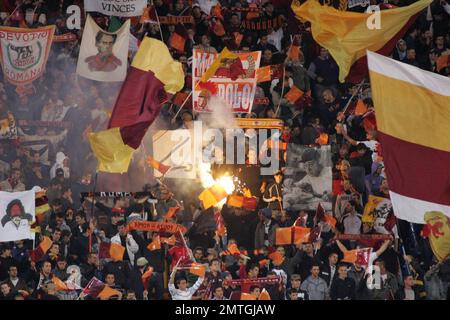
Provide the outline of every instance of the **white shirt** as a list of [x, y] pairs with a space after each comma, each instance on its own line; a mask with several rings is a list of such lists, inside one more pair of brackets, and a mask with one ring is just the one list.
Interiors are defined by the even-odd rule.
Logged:
[[404, 300], [415, 300], [415, 295], [414, 290], [410, 289], [406, 289], [405, 287], [404, 292], [405, 290], [405, 296]]
[[16, 286], [19, 280], [19, 278], [13, 279], [10, 278], [11, 283], [15, 286]]
[[169, 291], [172, 297], [172, 300], [191, 300], [195, 292], [196, 292], [203, 282], [204, 278], [199, 277], [195, 284], [191, 287], [185, 290], [176, 289], [173, 283], [169, 283]]
[[344, 227], [344, 233], [347, 234], [361, 234], [360, 229], [362, 224], [361, 219], [355, 214], [354, 216], [353, 214], [345, 217], [343, 221]]

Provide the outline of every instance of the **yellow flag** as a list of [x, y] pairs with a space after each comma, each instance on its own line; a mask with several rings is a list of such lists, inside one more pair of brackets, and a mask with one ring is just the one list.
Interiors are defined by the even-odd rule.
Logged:
[[374, 51], [378, 51], [388, 42], [395, 37], [398, 32], [403, 28], [411, 17], [425, 8], [433, 1], [431, 0], [420, 0], [408, 6], [379, 11], [380, 28], [368, 29], [372, 21], [376, 21], [378, 13], [359, 13], [355, 12], [341, 11], [329, 6], [323, 6], [317, 1], [313, 0], [309, 0], [300, 6], [299, 0], [292, 3], [292, 9], [299, 20], [303, 19], [311, 22], [311, 29], [314, 40], [322, 46], [329, 50], [339, 67], [339, 80], [343, 82], [348, 74], [353, 63], [362, 57], [366, 55], [366, 50]]
[[134, 149], [124, 143], [120, 132], [120, 128], [118, 127], [94, 133], [89, 134], [89, 141], [92, 149], [98, 161], [98, 171], [113, 173], [122, 173], [127, 172], [134, 150]]
[[238, 55], [230, 51], [225, 47], [215, 59], [208, 69], [206, 71], [202, 76], [200, 80], [200, 82], [205, 82], [212, 77], [220, 66], [222, 59], [228, 58], [230, 59], [234, 59], [238, 58]]

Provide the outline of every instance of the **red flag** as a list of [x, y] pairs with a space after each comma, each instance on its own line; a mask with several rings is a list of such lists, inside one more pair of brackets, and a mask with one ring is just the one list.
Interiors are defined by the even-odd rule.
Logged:
[[321, 221], [323, 221], [325, 218], [325, 211], [322, 206], [320, 202], [317, 207], [316, 212], [314, 219], [314, 223], [315, 225]]
[[99, 248], [99, 258], [102, 259], [111, 259], [114, 261], [122, 261], [126, 248], [118, 244], [114, 243], [101, 242]]
[[45, 236], [44, 236], [38, 247], [31, 252], [30, 257], [33, 262], [37, 262], [45, 255], [52, 245], [53, 243], [51, 239], [49, 237]]

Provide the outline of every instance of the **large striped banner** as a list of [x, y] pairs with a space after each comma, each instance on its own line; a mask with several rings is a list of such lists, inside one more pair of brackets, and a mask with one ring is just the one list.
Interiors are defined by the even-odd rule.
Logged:
[[368, 62], [376, 117], [390, 191], [391, 199], [395, 215], [400, 218], [415, 223], [425, 223], [424, 216], [426, 212], [438, 211], [450, 218], [450, 79], [385, 57], [368, 51]]

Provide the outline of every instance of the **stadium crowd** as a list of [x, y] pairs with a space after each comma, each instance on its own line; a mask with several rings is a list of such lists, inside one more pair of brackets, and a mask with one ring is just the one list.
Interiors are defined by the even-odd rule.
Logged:
[[[194, 23], [172, 25], [152, 23], [140, 24], [138, 19], [132, 23], [131, 32], [138, 39], [148, 36], [168, 42], [173, 32], [186, 36], [184, 52], [171, 49], [174, 58], [183, 64], [186, 79], [183, 91], [189, 93], [192, 87], [192, 49], [197, 48], [209, 52], [219, 52], [226, 46], [234, 51], [262, 51], [261, 66], [280, 65], [281, 78], [258, 84], [257, 98], [251, 113], [239, 117], [283, 119], [285, 127], [282, 137], [285, 143], [316, 145], [321, 134], [326, 134], [332, 151], [333, 169], [333, 215], [337, 221], [336, 225], [317, 220], [315, 211], [288, 211], [279, 209], [280, 195], [273, 194], [273, 186], [282, 190], [283, 169], [270, 179], [262, 178], [257, 209], [252, 211], [225, 205], [220, 209], [227, 231], [226, 236], [217, 236], [213, 209], [203, 210], [196, 195], [186, 198], [180, 196], [175, 185], [157, 183], [144, 161], [134, 161], [128, 174], [131, 187], [116, 191], [145, 191], [149, 196], [80, 197], [83, 192], [102, 191], [95, 183], [96, 160], [90, 149], [86, 134], [106, 129], [121, 84], [96, 82], [76, 76], [76, 66], [82, 31], [66, 29], [67, 7], [73, 4], [82, 5], [82, 1], [2, 0], [0, 25], [20, 26], [11, 14], [18, 5], [24, 17], [31, 7], [35, 14], [25, 23], [31, 28], [49, 24], [56, 24], [56, 34], [74, 33], [77, 37], [75, 41], [53, 43], [45, 74], [22, 92], [2, 79], [0, 83], [0, 119], [13, 115], [17, 125], [18, 139], [1, 139], [0, 144], [0, 190], [12, 192], [28, 190], [35, 186], [45, 189], [50, 208], [40, 223], [40, 233], [36, 233], [36, 241], [24, 240], [0, 244], [0, 300], [25, 299], [61, 300], [94, 299], [80, 291], [95, 277], [121, 293], [104, 299], [140, 300], [144, 299], [205, 300], [240, 299], [246, 294], [258, 300], [265, 292], [274, 300], [449, 300], [450, 263], [437, 263], [428, 241], [421, 233], [422, 226], [399, 220], [385, 232], [392, 238], [374, 242], [369, 264], [379, 266], [381, 285], [373, 287], [367, 285], [370, 276], [362, 265], [341, 261], [348, 250], [364, 246], [356, 240], [337, 240], [336, 235], [375, 234], [374, 226], [363, 222], [361, 216], [370, 194], [389, 199], [389, 186], [384, 174], [381, 147], [376, 143], [377, 133], [369, 82], [343, 83], [338, 82], [338, 66], [328, 52], [313, 40], [308, 23], [298, 22], [287, 8], [289, 1], [201, 0], [155, 0], [154, 5], [159, 16], [175, 15], [192, 16]], [[449, 66], [438, 68], [437, 59], [450, 51], [450, 5], [442, 0], [425, 9], [391, 53], [394, 59], [446, 76], [450, 74]], [[159, 249], [149, 250], [148, 245], [158, 236], [168, 236], [157, 232], [128, 231], [127, 224], [133, 220], [163, 221], [166, 210], [177, 205], [182, 208], [169, 220], [188, 228], [184, 238], [174, 244], [162, 243]], [[312, 228], [320, 225], [321, 232], [308, 243], [276, 246], [275, 229], [292, 226], [294, 222]], [[187, 107], [171, 122], [180, 105], [165, 103], [157, 121], [163, 129], [189, 127], [195, 116]], [[253, 12], [244, 8], [258, 8], [260, 17], [282, 21], [277, 29], [251, 30], [244, 23]], [[117, 243], [126, 248], [120, 261], [99, 257], [101, 243]], [[200, 277], [181, 267], [180, 261], [190, 258], [206, 266], [206, 275]], [[36, 262], [30, 251], [38, 246], [44, 235], [53, 240], [50, 249]], [[58, 290], [52, 277], [65, 281], [75, 273], [76, 290]], [[284, 96], [293, 85], [305, 92], [304, 97], [292, 103]], [[100, 14], [93, 14], [97, 23], [106, 30], [111, 19]], [[413, 1], [389, 0], [390, 5], [403, 6]], [[143, 284], [142, 277], [150, 268], [154, 270]], [[211, 10], [218, 2], [223, 7], [220, 13]], [[293, 43], [300, 48], [294, 55], [289, 51]], [[244, 36], [241, 41], [235, 42], [236, 31]], [[159, 200], [156, 204], [148, 203], [148, 198]], [[363, 11], [365, 7], [357, 6], [353, 11]], [[233, 243], [239, 249], [230, 254]], [[365, 110], [361, 115], [355, 110], [361, 107]]]

